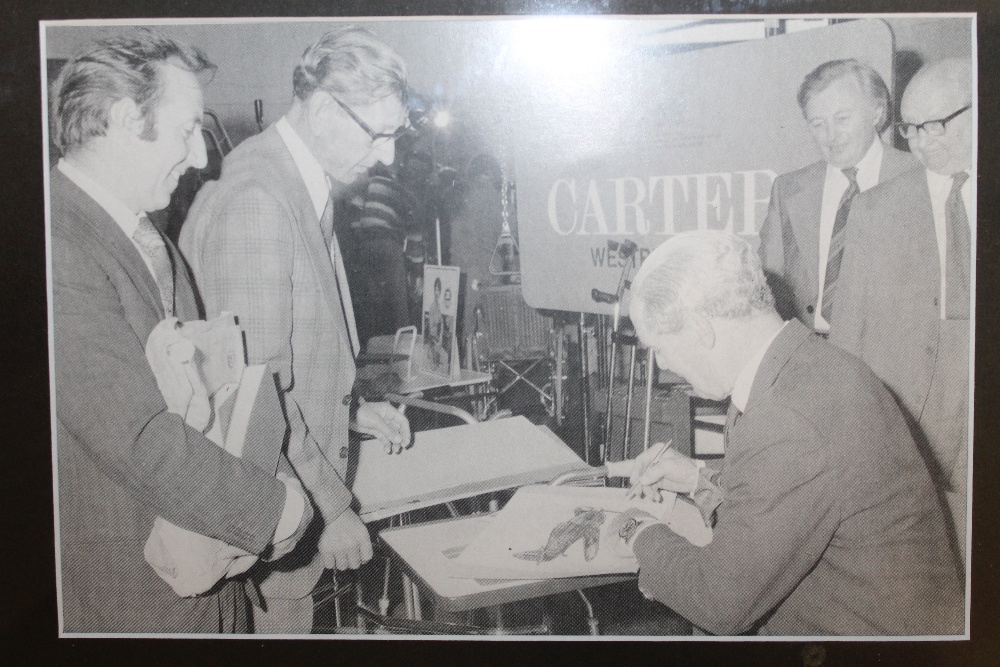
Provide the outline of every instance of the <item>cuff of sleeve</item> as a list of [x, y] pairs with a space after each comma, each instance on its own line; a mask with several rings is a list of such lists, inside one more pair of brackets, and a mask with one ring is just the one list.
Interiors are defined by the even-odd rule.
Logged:
[[700, 470], [706, 466], [705, 462], [701, 460], [697, 459], [692, 459], [699, 473], [695, 475], [693, 482], [690, 488], [686, 493], [693, 495], [698, 488], [700, 483], [701, 477]]
[[298, 528], [305, 510], [305, 500], [302, 494], [294, 488], [293, 483], [283, 475], [279, 474], [279, 478], [285, 485], [285, 503], [272, 542], [277, 543], [290, 537]]
[[641, 527], [633, 538], [632, 547], [633, 552], [641, 565], [649, 552], [658, 550], [657, 544], [662, 538], [664, 532], [669, 535], [673, 534], [668, 526], [660, 522], [651, 522]]

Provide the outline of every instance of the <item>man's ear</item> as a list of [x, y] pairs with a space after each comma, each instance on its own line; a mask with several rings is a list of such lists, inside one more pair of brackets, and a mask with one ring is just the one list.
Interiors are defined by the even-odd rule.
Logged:
[[306, 103], [306, 107], [310, 126], [314, 134], [322, 134], [326, 129], [330, 127], [332, 116], [335, 112], [335, 107], [339, 109], [330, 94], [323, 90], [316, 90], [310, 96]]
[[109, 132], [117, 131], [124, 132], [127, 136], [141, 137], [145, 128], [145, 120], [139, 107], [131, 98], [125, 97], [114, 102], [108, 110], [108, 126]]
[[686, 316], [685, 327], [689, 327], [700, 344], [706, 349], [713, 350], [716, 340], [716, 333], [710, 320], [698, 313], [693, 313], [689, 312]]

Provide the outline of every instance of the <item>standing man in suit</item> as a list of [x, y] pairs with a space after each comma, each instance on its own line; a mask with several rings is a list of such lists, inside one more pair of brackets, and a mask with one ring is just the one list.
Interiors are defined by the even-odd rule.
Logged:
[[900, 131], [923, 166], [860, 197], [851, 215], [848, 251], [844, 262], [842, 299], [838, 303], [831, 341], [862, 358], [898, 397], [928, 458], [928, 464], [949, 506], [960, 551], [964, 556], [966, 528], [968, 429], [969, 420], [971, 287], [974, 283], [975, 213], [971, 170], [974, 146], [972, 126], [974, 115], [971, 66], [967, 60], [951, 59], [927, 65], [913, 77], [902, 98]]
[[889, 91], [879, 74], [867, 64], [851, 59], [825, 62], [805, 77], [798, 94], [798, 103], [823, 159], [801, 169], [779, 176], [773, 184], [768, 213], [760, 231], [759, 253], [777, 302], [778, 312], [787, 319], [793, 317], [819, 332], [828, 333], [842, 257], [848, 214], [854, 196], [869, 189], [878, 183], [887, 181], [917, 165], [912, 156], [883, 144], [878, 134], [887, 126], [891, 111]]
[[308, 633], [312, 626], [312, 591], [323, 569], [356, 569], [373, 556], [368, 530], [351, 507], [352, 495], [346, 485], [349, 428], [376, 436], [391, 453], [409, 445], [410, 433], [406, 418], [388, 403], [360, 403], [354, 399], [355, 359], [359, 346], [344, 264], [333, 224], [333, 189], [345, 188], [378, 162], [393, 163], [395, 139], [405, 130], [407, 90], [405, 65], [398, 55], [366, 29], [347, 27], [328, 33], [306, 49], [293, 75], [294, 98], [286, 115], [262, 133], [243, 142], [224, 161], [221, 180], [206, 185], [195, 199], [179, 241], [198, 281], [207, 313], [214, 315], [223, 310], [235, 313], [246, 333], [249, 363], [267, 363], [275, 370], [290, 429], [287, 454], [320, 514], [318, 546], [303, 544], [290, 557], [294, 566], [273, 570], [260, 582], [266, 605], [254, 618], [257, 632]]
[[169, 413], [143, 349], [152, 330], [163, 318], [199, 319], [191, 278], [175, 246], [151, 224], [145, 213], [165, 208], [180, 176], [190, 167], [204, 167], [207, 155], [201, 133], [202, 95], [198, 75], [213, 67], [200, 51], [144, 29], [106, 41], [66, 63], [51, 90], [52, 136], [63, 157], [50, 174], [50, 203], [60, 567], [61, 629], [67, 632], [244, 632], [247, 628], [247, 600], [241, 583], [227, 581], [199, 597], [181, 598], [144, 561], [143, 548], [157, 515], [183, 528], [259, 554], [271, 545], [273, 557], [290, 551], [312, 516], [300, 485], [286, 476], [283, 481], [228, 453], [185, 423], [183, 416]]
[[627, 513], [615, 521], [616, 533], [639, 560], [639, 589], [713, 634], [736, 634], [751, 631], [772, 635], [951, 635], [963, 632], [963, 608], [958, 578], [948, 551], [943, 513], [934, 496], [931, 481], [895, 400], [873, 373], [856, 358], [831, 345], [796, 321], [781, 321], [757, 257], [746, 241], [725, 232], [701, 231], [677, 235], [663, 243], [644, 262], [634, 281], [630, 315], [640, 339], [654, 351], [658, 364], [686, 377], [698, 395], [719, 401], [731, 396], [724, 469], [717, 470], [672, 451], [654, 460], [663, 445], [649, 448], [633, 465], [632, 480], [648, 488], [690, 494], [708, 521], [715, 517], [712, 543], [697, 548], [648, 515]]

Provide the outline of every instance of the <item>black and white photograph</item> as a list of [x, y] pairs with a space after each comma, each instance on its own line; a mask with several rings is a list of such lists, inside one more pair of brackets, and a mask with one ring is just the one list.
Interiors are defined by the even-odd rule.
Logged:
[[[587, 641], [768, 642], [886, 641], [963, 642], [971, 637], [977, 268], [977, 191], [980, 76], [975, 12], [907, 14], [547, 15], [42, 20], [39, 24], [56, 611], [59, 637], [206, 637]], [[405, 330], [422, 332], [420, 346], [387, 344]]]

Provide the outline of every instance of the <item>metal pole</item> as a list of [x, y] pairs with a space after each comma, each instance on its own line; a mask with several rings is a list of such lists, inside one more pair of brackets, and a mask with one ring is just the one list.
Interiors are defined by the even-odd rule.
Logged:
[[649, 449], [651, 438], [651, 416], [653, 381], [653, 376], [655, 369], [655, 358], [652, 348], [647, 348], [646, 376], [646, 408], [644, 428], [644, 450]]
[[583, 425], [583, 440], [584, 460], [589, 466], [590, 460], [590, 453], [592, 445], [590, 417], [589, 364], [588, 337], [585, 326], [585, 313], [581, 312], [578, 327], [580, 350], [581, 394], [581, 398]]
[[602, 465], [607, 464], [608, 450], [608, 446], [611, 436], [611, 431], [613, 420], [613, 395], [617, 349], [617, 343], [616, 334], [618, 330], [620, 318], [620, 302], [616, 300], [614, 304], [613, 315], [613, 323], [611, 335], [611, 344], [609, 368], [609, 376], [604, 438], [601, 447], [600, 457]]
[[622, 460], [628, 459], [630, 451], [631, 421], [631, 414], [635, 375], [637, 351], [637, 342], [633, 342], [631, 346], [630, 361], [630, 366], [628, 378], [628, 384], [626, 396], [625, 413], [625, 420], [623, 444]]

